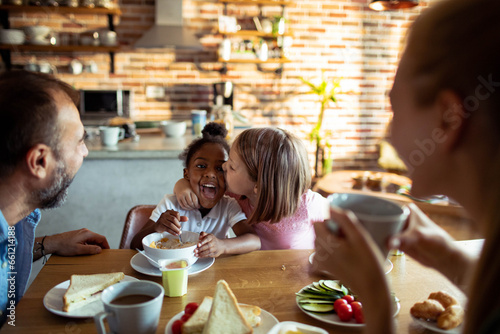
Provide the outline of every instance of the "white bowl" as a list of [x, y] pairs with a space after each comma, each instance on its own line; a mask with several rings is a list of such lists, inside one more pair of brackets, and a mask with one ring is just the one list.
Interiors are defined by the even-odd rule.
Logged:
[[328, 332], [321, 328], [297, 322], [289, 321], [285, 321], [277, 324], [267, 333], [270, 334], [278, 334], [291, 332], [295, 333], [298, 332], [306, 334], [327, 334]]
[[102, 46], [115, 46], [118, 44], [117, 39], [117, 33], [114, 31], [106, 30], [103, 30], [99, 31], [99, 40]]
[[184, 135], [185, 134], [187, 125], [185, 121], [163, 121], [159, 124], [164, 133], [167, 137], [180, 137]]
[[27, 36], [31, 38], [37, 38], [35, 37], [43, 38], [47, 36], [51, 31], [50, 27], [44, 26], [25, 26], [27, 27], [23, 27], [23, 29], [26, 35]]
[[[148, 235], [143, 238], [142, 243], [145, 253], [150, 257], [157, 262], [161, 260], [175, 260], [186, 259], [189, 266], [195, 263], [197, 259], [194, 254], [194, 250], [199, 239], [199, 233], [187, 231], [182, 231], [182, 242], [195, 242], [193, 246], [177, 249], [161, 249], [149, 247], [150, 243], [161, 240], [162, 238], [175, 239], [179, 238], [166, 232], [160, 233], [153, 233]], [[153, 266], [158, 267], [154, 262], [148, 259], [148, 260]]]
[[16, 29], [0, 29], [0, 43], [5, 44], [11, 44], [16, 45], [23, 44], [25, 41], [25, 35], [23, 31]]

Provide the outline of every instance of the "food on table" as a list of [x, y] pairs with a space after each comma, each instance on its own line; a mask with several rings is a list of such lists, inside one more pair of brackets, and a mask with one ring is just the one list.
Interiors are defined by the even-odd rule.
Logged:
[[99, 299], [102, 291], [106, 288], [120, 281], [124, 278], [124, 272], [113, 272], [113, 273], [82, 275], [71, 275], [69, 287], [63, 296], [63, 311], [68, 312], [81, 307]]
[[[174, 334], [193, 334], [226, 332], [231, 329], [237, 330], [239, 329], [243, 330], [242, 333], [251, 333], [246, 326], [241, 326], [241, 318], [235, 316], [237, 309], [241, 313], [246, 323], [252, 327], [258, 327], [261, 323], [261, 308], [251, 305], [242, 305], [238, 304], [231, 290], [225, 281], [219, 281], [215, 293], [214, 298], [206, 296], [194, 312], [190, 310], [192, 308], [189, 303], [185, 308], [185, 313], [193, 312], [187, 319], [182, 319], [177, 320], [173, 323], [172, 330]], [[231, 325], [228, 329], [221, 331], [222, 325], [212, 325], [213, 329], [205, 328], [210, 318], [218, 319], [220, 317], [224, 317], [230, 323], [235, 322], [240, 323], [239, 327]], [[217, 305], [216, 310], [211, 313], [213, 305]], [[219, 301], [215, 301], [218, 297]]]
[[437, 323], [438, 327], [442, 329], [450, 329], [454, 328], [458, 326], [462, 323], [464, 316], [464, 311], [462, 307], [458, 304], [454, 304], [447, 307], [439, 317], [438, 316]]
[[152, 243], [148, 246], [152, 248], [165, 249], [177, 249], [190, 247], [196, 244], [195, 242], [185, 242], [181, 243], [178, 239], [172, 238], [167, 238], [165, 237], [161, 239], [160, 240], [151, 242]]
[[454, 297], [443, 291], [434, 292], [429, 295], [428, 299], [423, 302], [417, 302], [410, 310], [411, 315], [415, 317], [431, 321], [436, 321], [438, 327], [446, 330], [454, 328], [460, 325], [463, 321], [464, 315], [464, 311], [462, 307]]
[[203, 334], [237, 333], [245, 334], [248, 333], [253, 333], [253, 329], [244, 317], [241, 311], [236, 298], [225, 280], [219, 280], [217, 284], [210, 313], [206, 324], [203, 330]]
[[[337, 280], [321, 280], [318, 282], [314, 282], [302, 289], [296, 294], [299, 307], [307, 311], [321, 313], [336, 312], [342, 322], [347, 322], [354, 318], [357, 323], [364, 323], [364, 318], [361, 303], [356, 301], [355, 298], [350, 291]], [[351, 305], [355, 303], [359, 304], [354, 309]]]
[[439, 292], [434, 292], [429, 295], [428, 299], [437, 300], [445, 309], [449, 306], [453, 305], [457, 305], [459, 304], [457, 300], [454, 297], [443, 291], [437, 291]]
[[410, 310], [411, 315], [415, 317], [420, 318], [436, 321], [439, 316], [445, 309], [442, 304], [435, 300], [431, 299], [427, 299], [426, 301], [420, 302], [415, 303]]

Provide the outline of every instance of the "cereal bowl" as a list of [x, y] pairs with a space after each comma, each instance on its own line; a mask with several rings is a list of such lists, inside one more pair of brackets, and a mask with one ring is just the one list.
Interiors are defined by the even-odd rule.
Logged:
[[[153, 233], [148, 235], [143, 238], [142, 243], [145, 253], [151, 258], [157, 262], [161, 260], [175, 260], [186, 259], [189, 266], [195, 263], [197, 259], [194, 254], [195, 249], [199, 238], [199, 233], [187, 231], [182, 231], [182, 240], [184, 244], [188, 243], [192, 244], [186, 247], [180, 248], [158, 248], [152, 245], [158, 245], [158, 247], [169, 247], [173, 246], [175, 247], [179, 245], [179, 238], [166, 232], [160, 233]], [[149, 259], [148, 260], [153, 266], [157, 267], [159, 266]], [[161, 241], [161, 245], [157, 243]]]

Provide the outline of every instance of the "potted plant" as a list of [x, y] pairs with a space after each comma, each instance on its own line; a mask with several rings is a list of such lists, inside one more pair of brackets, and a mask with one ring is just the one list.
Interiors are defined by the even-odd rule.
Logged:
[[[318, 80], [307, 80], [301, 77], [301, 81], [307, 85], [310, 89], [309, 94], [315, 94], [319, 97], [320, 107], [320, 112], [316, 123], [309, 135], [310, 142], [315, 142], [316, 146], [315, 161], [315, 173], [317, 178], [331, 171], [331, 158], [330, 153], [331, 145], [328, 141], [324, 142], [325, 135], [322, 128], [325, 110], [331, 102], [335, 103], [337, 102], [336, 95], [340, 87], [340, 79], [336, 78], [330, 79], [326, 79], [323, 70], [321, 79], [318, 83], [314, 83]], [[322, 169], [320, 172], [320, 159], [322, 160], [321, 165]]]

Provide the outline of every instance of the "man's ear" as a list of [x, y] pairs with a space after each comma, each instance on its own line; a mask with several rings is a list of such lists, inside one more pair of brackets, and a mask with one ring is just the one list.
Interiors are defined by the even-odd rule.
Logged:
[[26, 161], [27, 167], [30, 173], [34, 176], [40, 179], [44, 178], [50, 174], [48, 170], [50, 166], [54, 161], [52, 150], [47, 145], [43, 144], [37, 144], [30, 149], [26, 155]]
[[189, 180], [189, 177], [188, 170], [189, 169], [185, 168], [183, 170], [183, 175], [184, 179]]
[[436, 140], [439, 140], [445, 149], [451, 150], [459, 144], [466, 126], [467, 119], [470, 115], [468, 111], [466, 111], [463, 105], [462, 100], [458, 94], [451, 90], [445, 90], [440, 92], [437, 98], [437, 108], [439, 109], [440, 119], [439, 128], [434, 130], [435, 132]]

